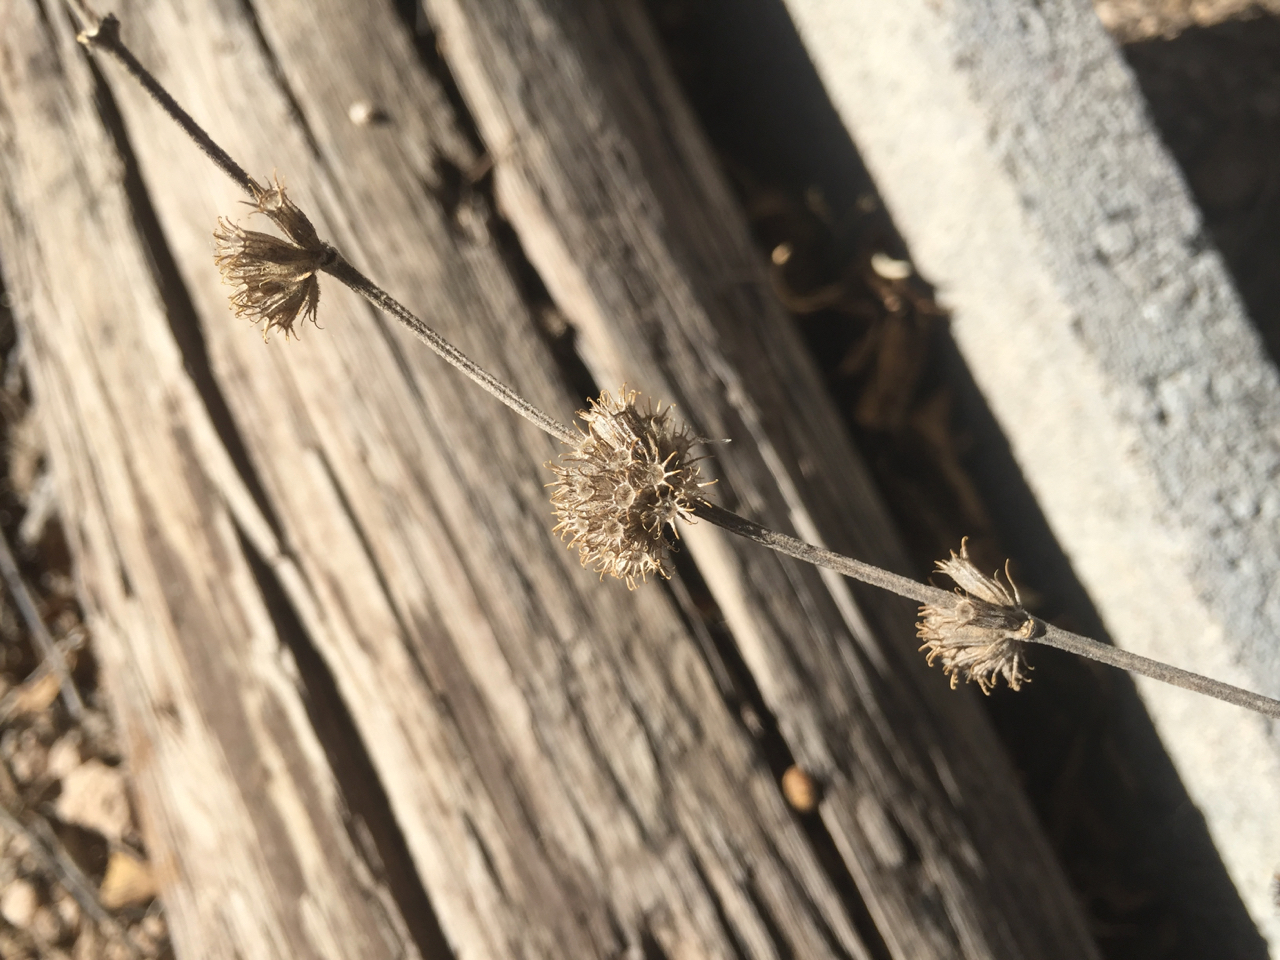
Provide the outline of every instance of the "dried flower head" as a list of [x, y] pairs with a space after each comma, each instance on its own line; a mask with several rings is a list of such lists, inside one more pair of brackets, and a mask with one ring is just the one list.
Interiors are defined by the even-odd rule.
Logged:
[[277, 174], [273, 187], [264, 187], [255, 183], [253, 187], [256, 204], [256, 211], [267, 216], [297, 245], [305, 250], [318, 251], [325, 247], [313, 225], [302, 210], [288, 198], [286, 191]]
[[937, 562], [938, 570], [950, 576], [958, 586], [956, 602], [949, 605], [922, 605], [918, 636], [925, 641], [920, 650], [928, 650], [927, 661], [931, 666], [935, 659], [941, 659], [944, 673], [950, 675], [953, 689], [960, 677], [977, 683], [986, 695], [994, 688], [997, 677], [1003, 675], [1011, 689], [1018, 690], [1023, 682], [1027, 682], [1024, 641], [1039, 634], [1043, 625], [1022, 607], [1019, 595], [1006, 567], [1002, 584], [998, 570], [993, 577], [984, 576], [970, 561], [965, 537], [959, 556], [953, 551], [949, 560]]
[[597, 572], [625, 580], [630, 589], [652, 574], [667, 578], [665, 528], [680, 518], [690, 521], [692, 502], [699, 490], [699, 469], [688, 453], [695, 440], [685, 425], [674, 422], [670, 407], [637, 406], [638, 393], [620, 391], [617, 400], [607, 391], [577, 416], [587, 426], [575, 448], [562, 456], [560, 465], [548, 464], [558, 477], [551, 499], [560, 523], [554, 529], [578, 551], [583, 566], [592, 565]]
[[230, 300], [234, 313], [255, 322], [264, 321], [263, 336], [265, 341], [272, 327], [283, 330], [287, 339], [299, 319], [315, 321], [319, 297], [318, 271], [336, 258], [336, 251], [321, 240], [307, 217], [287, 196], [278, 180], [273, 188], [256, 188], [256, 211], [268, 216], [291, 239], [285, 240], [269, 234], [247, 230], [220, 217], [214, 235], [216, 250], [215, 259], [225, 282], [234, 288]]

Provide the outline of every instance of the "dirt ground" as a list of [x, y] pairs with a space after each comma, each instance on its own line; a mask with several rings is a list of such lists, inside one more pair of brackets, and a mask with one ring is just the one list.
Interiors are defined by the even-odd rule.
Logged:
[[[1102, 626], [1051, 540], [1029, 494], [1008, 477], [1017, 472], [948, 338], [945, 318], [918, 277], [869, 180], [848, 176], [861, 165], [842, 136], [811, 77], [786, 65], [748, 77], [736, 62], [787, 31], [735, 37], [747, 47], [730, 52], [710, 34], [726, 23], [727, 0], [651, 0], [650, 6], [688, 90], [742, 196], [779, 294], [810, 343], [923, 571], [969, 534], [974, 554], [992, 568], [1009, 555], [1041, 614], [1099, 636]], [[171, 951], [104, 691], [99, 686], [90, 637], [74, 598], [74, 582], [11, 319], [0, 304], [0, 532], [11, 547], [37, 615], [70, 674], [62, 683], [8, 589], [0, 603], [0, 956], [8, 960], [166, 957]], [[1202, 820], [1182, 790], [1126, 677], [1046, 651], [1028, 691], [994, 695], [988, 705], [1108, 958], [1129, 960], [1265, 957], [1207, 838]], [[1161, 133], [1180, 165], [1273, 356], [1280, 354], [1280, 0], [1096, 0], [1099, 17], [1124, 47]], [[765, 18], [778, 16], [773, 0], [740, 0]], [[782, 115], [795, 130], [767, 128]]]
[[[0, 605], [0, 958], [7, 960], [150, 960], [171, 955], [165, 921], [135, 817], [128, 778], [92, 654], [92, 642], [76, 602], [70, 560], [57, 517], [57, 504], [40, 434], [38, 413], [31, 405], [11, 316], [0, 304], [0, 480], [0, 572], [7, 553], [17, 554]], [[28, 616], [22, 613], [19, 592], [26, 590], [31, 600]], [[45, 632], [51, 655], [43, 654], [39, 633]]]

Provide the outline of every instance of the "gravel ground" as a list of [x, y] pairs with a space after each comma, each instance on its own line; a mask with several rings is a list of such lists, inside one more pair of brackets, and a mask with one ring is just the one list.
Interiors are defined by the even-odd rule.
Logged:
[[30, 405], [10, 316], [0, 308], [0, 479], [0, 570], [7, 588], [0, 603], [0, 956], [6, 960], [133, 960], [172, 956], [164, 917], [138, 828], [128, 778], [93, 658], [91, 639], [81, 617], [50, 478], [47, 472], [37, 413]]

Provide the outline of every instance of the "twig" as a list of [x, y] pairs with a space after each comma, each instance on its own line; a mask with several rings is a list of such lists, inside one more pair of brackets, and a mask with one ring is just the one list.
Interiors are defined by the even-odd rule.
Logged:
[[84, 704], [77, 690], [62, 652], [50, 634], [37, 608], [35, 601], [26, 585], [4, 535], [0, 532], [0, 571], [35, 642], [49, 668], [58, 676], [62, 698], [71, 717], [78, 721], [84, 716]]
[[[541, 411], [472, 360], [342, 257], [336, 254], [322, 269], [401, 322], [432, 350], [492, 395], [546, 432], [568, 443], [576, 442], [577, 435], [571, 428]], [[210, 159], [258, 203], [269, 191], [252, 178], [176, 101], [159, 82], [135, 57], [120, 38], [120, 22], [112, 13], [94, 21], [96, 15], [82, 4], [80, 14], [88, 23], [78, 39], [88, 47], [103, 50], [114, 56]]]
[[693, 514], [737, 535], [762, 544], [776, 551], [815, 565], [829, 568], [858, 580], [922, 603], [954, 603], [955, 595], [947, 591], [924, 584], [775, 531], [700, 498], [693, 503]]
[[1280, 701], [1155, 660], [1046, 624], [1044, 633], [1029, 640], [1082, 656], [1175, 686], [1234, 704], [1270, 717], [1280, 719]]
[[[909, 579], [769, 529], [704, 500], [695, 501], [693, 511], [695, 515], [734, 533], [811, 564], [830, 568], [858, 580], [925, 604], [952, 606], [958, 602], [956, 594]], [[1019, 638], [1057, 648], [1172, 685], [1218, 699], [1280, 720], [1280, 701], [1097, 641], [1035, 620], [1038, 629]]]
[[176, 101], [160, 83], [136, 58], [120, 38], [120, 22], [112, 13], [98, 19], [86, 4], [77, 4], [78, 11], [87, 24], [77, 39], [87, 47], [104, 50], [115, 57], [169, 116], [182, 128], [199, 148], [252, 198], [256, 199], [264, 189], [221, 147], [212, 138]]
[[473, 361], [362, 273], [339, 254], [335, 260], [322, 268], [323, 272], [330, 274], [373, 304], [397, 319], [438, 355], [496, 398], [547, 433], [568, 444], [577, 444], [579, 433], [542, 411]]

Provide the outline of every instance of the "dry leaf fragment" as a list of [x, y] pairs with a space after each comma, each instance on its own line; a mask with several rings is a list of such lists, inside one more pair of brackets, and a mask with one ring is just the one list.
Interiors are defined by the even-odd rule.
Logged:
[[26, 879], [14, 879], [4, 890], [0, 897], [0, 915], [10, 924], [16, 928], [25, 930], [30, 926], [40, 904], [38, 894], [34, 886]]
[[154, 899], [158, 892], [154, 876], [149, 864], [131, 852], [120, 849], [113, 849], [109, 856], [106, 872], [99, 890], [100, 901], [107, 910], [116, 910], [126, 907], [143, 905]]
[[58, 696], [60, 689], [60, 680], [55, 672], [47, 669], [30, 677], [10, 694], [5, 713], [9, 717], [14, 717], [41, 713], [49, 707]]

